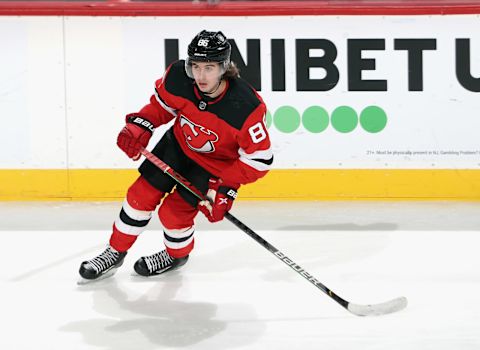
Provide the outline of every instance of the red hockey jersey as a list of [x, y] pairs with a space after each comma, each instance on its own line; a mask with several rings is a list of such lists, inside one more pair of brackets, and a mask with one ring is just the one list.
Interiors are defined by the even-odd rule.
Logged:
[[175, 118], [173, 129], [174, 134], [184, 153], [202, 167], [225, 182], [234, 185], [245, 184], [253, 182], [267, 173], [273, 161], [271, 145], [265, 121], [266, 107], [262, 99], [250, 85], [240, 78], [227, 80], [227, 86], [224, 92], [213, 100], [204, 97], [190, 78], [186, 74], [184, 68], [185, 61], [181, 60], [169, 65], [162, 79], [157, 80], [155, 84], [155, 94], [150, 98], [150, 103], [140, 110], [139, 114], [150, 121], [156, 126], [164, 124]]

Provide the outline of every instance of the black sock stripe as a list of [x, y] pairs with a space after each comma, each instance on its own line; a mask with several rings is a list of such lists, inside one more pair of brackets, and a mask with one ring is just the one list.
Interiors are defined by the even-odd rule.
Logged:
[[184, 242], [191, 238], [193, 236], [194, 232], [188, 236], [187, 237], [179, 238], [175, 238], [168, 235], [164, 231], [164, 236], [167, 241], [174, 243], [179, 243]]
[[150, 219], [144, 220], [135, 220], [128, 216], [122, 207], [120, 214], [120, 220], [127, 225], [131, 226], [140, 227], [144, 227], [149, 223]]

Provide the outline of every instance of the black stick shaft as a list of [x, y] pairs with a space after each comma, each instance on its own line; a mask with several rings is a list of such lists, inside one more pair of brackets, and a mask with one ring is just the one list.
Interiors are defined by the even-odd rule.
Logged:
[[310, 274], [299, 265], [289, 258], [283, 253], [235, 217], [231, 214], [228, 211], [225, 215], [226, 218], [235, 225], [274, 255], [288, 266], [330, 297], [338, 303], [345, 308], [349, 308], [348, 307], [349, 302], [340, 297], [333, 292], [327, 287]]
[[[228, 212], [224, 215], [227, 219], [278, 258], [280, 260], [323, 292], [338, 303], [344, 308], [348, 309], [349, 302], [338, 296], [323, 284], [305, 270], [263, 238], [238, 219]], [[141, 152], [145, 157], [184, 188], [201, 200], [207, 200], [203, 194], [186, 179], [171, 168], [165, 163], [153, 154], [144, 148]]]

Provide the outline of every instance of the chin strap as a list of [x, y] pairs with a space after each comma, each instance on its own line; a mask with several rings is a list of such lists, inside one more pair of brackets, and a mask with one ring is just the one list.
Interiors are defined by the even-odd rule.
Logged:
[[223, 80], [221, 79], [220, 79], [218, 84], [216, 88], [212, 91], [207, 93], [203, 93], [206, 95], [210, 95], [214, 93], [218, 90], [221, 85]]

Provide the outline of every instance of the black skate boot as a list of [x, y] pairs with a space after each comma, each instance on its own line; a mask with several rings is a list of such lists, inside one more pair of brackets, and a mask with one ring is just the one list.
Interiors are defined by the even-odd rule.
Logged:
[[149, 276], [159, 275], [168, 271], [176, 269], [184, 265], [187, 261], [189, 257], [188, 255], [184, 257], [180, 258], [174, 258], [169, 255], [166, 250], [163, 250], [158, 253], [138, 259], [134, 265], [134, 269], [139, 275], [148, 277]]
[[90, 260], [82, 262], [79, 271], [80, 276], [85, 280], [78, 281], [80, 285], [95, 280], [100, 280], [112, 276], [121, 265], [122, 265], [127, 252], [119, 252], [108, 246], [105, 251], [96, 257]]

